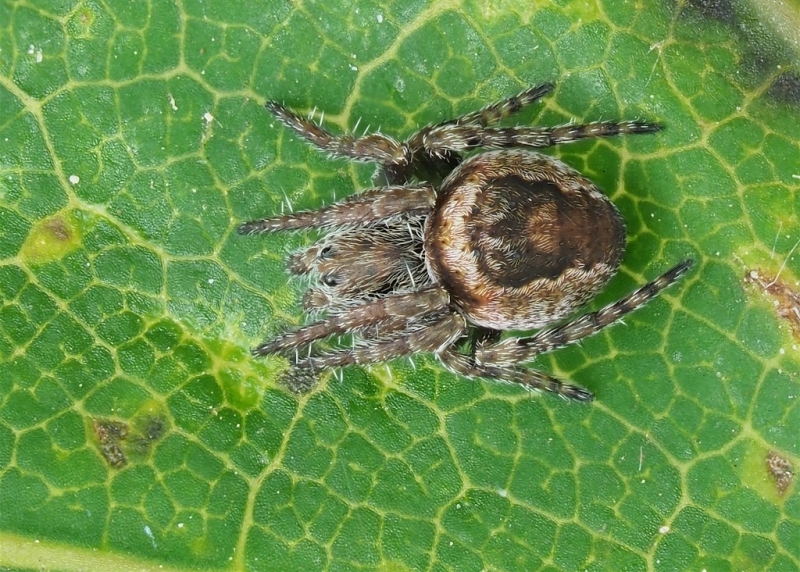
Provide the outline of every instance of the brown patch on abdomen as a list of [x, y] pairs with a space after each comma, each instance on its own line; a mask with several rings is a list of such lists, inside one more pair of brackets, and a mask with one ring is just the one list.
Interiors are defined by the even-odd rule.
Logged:
[[482, 153], [467, 160], [442, 183], [433, 213], [426, 222], [425, 233], [426, 262], [431, 276], [450, 293], [452, 303], [460, 308], [473, 324], [487, 328], [503, 330], [538, 328], [568, 316], [595, 294], [617, 270], [625, 245], [624, 224], [616, 208], [592, 182], [558, 160], [535, 152], [515, 150]]
[[481, 195], [474, 211], [472, 237], [473, 250], [479, 253], [479, 264], [484, 273], [500, 286], [518, 288], [540, 278], [555, 279], [569, 268], [590, 269], [601, 262], [616, 267], [620, 254], [619, 243], [624, 240], [624, 228], [613, 206], [605, 201], [587, 201], [583, 194], [566, 194], [554, 183], [547, 181], [527, 181], [514, 175], [493, 180]]

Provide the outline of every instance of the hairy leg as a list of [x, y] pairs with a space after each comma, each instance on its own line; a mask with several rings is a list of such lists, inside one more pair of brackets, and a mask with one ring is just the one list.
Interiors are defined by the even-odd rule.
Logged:
[[351, 348], [337, 350], [301, 358], [283, 376], [283, 383], [296, 393], [305, 393], [316, 385], [318, 371], [356, 364], [372, 364], [379, 363], [418, 352], [438, 352], [449, 346], [464, 333], [466, 326], [464, 319], [458, 314], [448, 312], [443, 314], [432, 314], [419, 321], [413, 328], [394, 332], [388, 336], [363, 339]]
[[411, 161], [403, 163], [386, 163], [379, 173], [378, 180], [384, 180], [391, 184], [401, 184], [407, 182], [414, 176], [418, 179], [438, 183], [462, 161], [458, 153], [441, 150], [434, 156], [425, 149], [424, 141], [428, 133], [443, 126], [469, 125], [476, 126], [485, 126], [492, 125], [534, 103], [553, 89], [553, 85], [549, 83], [530, 88], [515, 95], [492, 103], [477, 111], [422, 128], [410, 136], [405, 143], [411, 154]]
[[447, 125], [465, 125], [488, 126], [493, 125], [505, 118], [522, 110], [526, 107], [534, 103], [552, 91], [554, 87], [552, 83], [546, 83], [525, 90], [513, 96], [491, 103], [479, 110], [441, 123], [435, 127]]
[[471, 378], [478, 377], [513, 383], [518, 383], [531, 390], [548, 392], [578, 401], [587, 402], [594, 400], [593, 393], [581, 387], [565, 383], [550, 375], [531, 369], [511, 365], [500, 366], [488, 364], [479, 364], [470, 356], [458, 353], [449, 349], [438, 355], [444, 365], [454, 373]]
[[492, 128], [475, 125], [444, 125], [435, 127], [424, 135], [423, 144], [426, 151], [434, 156], [445, 155], [451, 152], [464, 152], [480, 148], [491, 149], [501, 149], [515, 147], [543, 148], [584, 139], [607, 137], [625, 134], [641, 134], [657, 132], [663, 128], [658, 124], [634, 121], [622, 121], [618, 122], [599, 122], [580, 125], [567, 125], [552, 127], [522, 127]]
[[329, 152], [337, 157], [354, 159], [360, 161], [375, 161], [386, 164], [406, 164], [410, 162], [410, 152], [405, 144], [399, 143], [390, 137], [380, 134], [372, 134], [358, 137], [348, 134], [338, 136], [334, 135], [319, 125], [275, 101], [267, 101], [266, 108], [284, 124], [318, 148]]
[[408, 320], [426, 314], [439, 313], [446, 309], [449, 302], [449, 297], [446, 291], [439, 287], [430, 287], [423, 290], [406, 294], [394, 295], [360, 304], [292, 332], [288, 332], [253, 349], [252, 355], [261, 356], [292, 349], [335, 334], [341, 334], [351, 331], [356, 331], [397, 318]]
[[432, 314], [419, 322], [411, 329], [394, 333], [390, 336], [369, 339], [356, 343], [354, 347], [323, 353], [300, 359], [296, 364], [296, 368], [310, 368], [314, 370], [326, 369], [356, 364], [372, 364], [385, 362], [392, 359], [420, 352], [428, 352], [435, 353], [452, 344], [466, 330], [466, 323], [459, 314], [449, 313]]
[[647, 284], [625, 297], [596, 312], [585, 314], [558, 327], [543, 330], [529, 338], [510, 338], [491, 345], [480, 347], [475, 351], [475, 358], [478, 363], [498, 367], [512, 366], [532, 359], [539, 355], [578, 341], [594, 334], [619, 320], [626, 314], [635, 310], [654, 298], [663, 290], [678, 280], [692, 266], [692, 260], [686, 260], [675, 266], [655, 280]]
[[434, 188], [428, 184], [422, 184], [415, 186], [396, 186], [371, 189], [351, 196], [341, 201], [314, 211], [305, 211], [246, 222], [240, 225], [237, 231], [241, 234], [249, 234], [309, 228], [328, 228], [338, 226], [363, 224], [393, 217], [400, 214], [421, 215], [429, 213], [435, 204], [436, 196]]

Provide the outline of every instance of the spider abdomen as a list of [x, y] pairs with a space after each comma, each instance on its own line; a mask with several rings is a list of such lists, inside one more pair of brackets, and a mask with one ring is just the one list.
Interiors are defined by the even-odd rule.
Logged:
[[432, 277], [447, 289], [456, 305], [477, 325], [498, 330], [541, 328], [572, 313], [597, 293], [617, 271], [625, 246], [625, 227], [618, 210], [590, 180], [558, 160], [535, 152], [506, 150], [479, 154], [465, 161], [442, 182], [435, 207], [426, 224], [425, 237], [426, 262]]

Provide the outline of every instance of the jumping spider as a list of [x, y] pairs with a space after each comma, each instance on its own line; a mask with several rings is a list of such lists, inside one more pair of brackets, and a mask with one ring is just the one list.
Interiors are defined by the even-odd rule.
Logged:
[[[377, 162], [388, 186], [370, 189], [323, 208], [246, 222], [238, 230], [243, 234], [314, 228], [331, 231], [310, 247], [289, 259], [291, 273], [311, 276], [317, 283], [303, 297], [306, 310], [326, 310], [325, 318], [279, 336], [251, 350], [254, 356], [284, 353], [294, 356], [287, 383], [297, 393], [311, 388], [319, 371], [354, 364], [372, 364], [421, 352], [432, 352], [450, 371], [471, 378], [492, 378], [582, 401], [592, 401], [592, 392], [519, 364], [600, 331], [655, 297], [687, 271], [693, 261], [683, 261], [655, 280], [597, 312], [583, 314], [553, 328], [597, 294], [617, 271], [626, 243], [624, 222], [615, 206], [591, 181], [554, 157], [514, 147], [541, 148], [584, 139], [660, 131], [660, 125], [635, 121], [606, 122], [550, 127], [494, 127], [502, 119], [535, 102], [554, 88], [546, 83], [458, 118], [422, 128], [402, 143], [381, 133], [338, 136], [272, 100], [265, 107], [289, 128], [334, 157]], [[349, 333], [352, 342], [327, 351], [313, 351], [313, 341]], [[540, 330], [532, 336], [500, 338], [503, 330]], [[495, 149], [463, 159], [460, 153], [477, 149]]]

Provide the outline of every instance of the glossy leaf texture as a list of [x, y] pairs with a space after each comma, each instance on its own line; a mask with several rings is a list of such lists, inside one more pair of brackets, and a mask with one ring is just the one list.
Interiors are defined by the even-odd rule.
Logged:
[[[799, 412], [800, 64], [795, 37], [800, 15], [795, 2], [514, 2], [226, 1], [29, 0], [0, 2], [0, 567], [12, 569], [264, 570], [773, 570], [800, 570], [800, 495], [793, 474], [800, 466]], [[611, 302], [685, 258], [696, 259], [690, 274], [651, 304], [583, 344], [543, 356], [532, 365], [588, 387], [598, 396], [592, 405], [572, 404], [503, 384], [460, 380], [427, 356], [326, 377], [312, 393], [297, 397], [280, 385], [284, 359], [251, 360], [247, 348], [304, 320], [298, 301], [305, 284], [287, 277], [285, 256], [314, 239], [311, 233], [242, 237], [235, 232], [241, 220], [329, 203], [369, 185], [373, 167], [329, 159], [281, 127], [262, 107], [269, 98], [321, 117], [335, 131], [372, 126], [397, 137], [548, 80], [557, 84], [553, 94], [509, 123], [544, 125], [620, 118], [659, 121], [666, 129], [657, 134], [579, 143], [548, 150], [596, 181], [621, 209], [630, 240], [621, 271], [591, 307]]]

